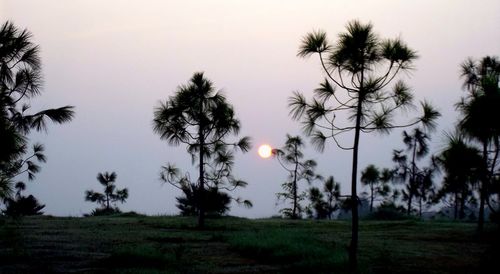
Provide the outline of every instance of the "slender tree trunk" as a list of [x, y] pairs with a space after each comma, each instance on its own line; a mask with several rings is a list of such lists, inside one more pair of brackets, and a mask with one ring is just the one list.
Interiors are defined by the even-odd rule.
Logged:
[[412, 180], [410, 177], [410, 184], [408, 190], [408, 194], [407, 211], [407, 215], [410, 216], [411, 212], [412, 196], [412, 192], [413, 192], [412, 188], [412, 184], [413, 184], [411, 180]]
[[292, 188], [293, 194], [293, 206], [292, 215], [292, 219], [296, 219], [298, 218], [297, 213], [297, 204], [298, 200], [297, 193], [297, 180], [298, 164], [298, 160], [296, 157], [294, 175]]
[[460, 219], [464, 219], [465, 217], [465, 196], [463, 192], [461, 193], [460, 202], [460, 208], [459, 215]]
[[412, 200], [414, 192], [415, 186], [415, 180], [416, 166], [415, 162], [416, 158], [416, 149], [417, 143], [416, 139], [414, 145], [413, 149], [412, 162], [412, 167], [411, 176], [409, 184], [408, 203], [407, 213], [408, 217], [411, 213]]
[[457, 220], [458, 214], [458, 207], [459, 201], [458, 196], [458, 192], [455, 193], [455, 197], [454, 201], [455, 199], [454, 203], [455, 201], [454, 210], [454, 220]]
[[370, 184], [371, 192], [370, 207], [370, 212], [373, 212], [374, 195], [374, 191], [373, 184], [374, 183]]
[[[357, 193], [357, 177], [358, 155], [359, 142], [360, 134], [361, 122], [362, 106], [362, 102], [365, 95], [361, 93], [363, 89], [361, 84], [360, 92], [358, 100], [356, 119], [355, 133], [353, 151], [352, 173], [351, 190], [351, 200], [352, 222], [352, 233], [351, 242], [349, 250], [349, 262], [350, 268], [352, 272], [356, 271], [357, 267], [358, 234], [359, 226], [358, 204]], [[363, 82], [363, 75], [361, 78]]]
[[422, 200], [423, 200], [421, 196], [419, 199], [419, 217], [422, 218]]
[[204, 155], [205, 151], [204, 149], [205, 143], [204, 128], [204, 124], [201, 117], [203, 117], [203, 96], [204, 95], [200, 94], [200, 102], [199, 111], [200, 119], [199, 130], [198, 135], [200, 143], [199, 164], [199, 174], [198, 205], [199, 209], [198, 222], [198, 227], [203, 229], [205, 221], [205, 196], [204, 165]]
[[106, 209], [109, 210], [110, 208], [110, 201], [109, 196], [106, 192]]
[[485, 202], [487, 193], [488, 177], [486, 173], [487, 173], [488, 165], [488, 152], [487, 141], [483, 141], [483, 159], [485, 166], [485, 170], [483, 175], [482, 176], [482, 182], [480, 190], [480, 204], [478, 220], [478, 225], [477, 229], [480, 234], [483, 231], [484, 223], [484, 214]]

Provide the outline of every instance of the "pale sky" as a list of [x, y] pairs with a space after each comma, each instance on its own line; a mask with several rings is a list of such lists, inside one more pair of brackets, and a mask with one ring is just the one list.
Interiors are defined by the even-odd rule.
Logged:
[[[459, 64], [468, 57], [480, 58], [486, 55], [500, 55], [500, 0], [467, 1], [463, 0], [433, 1], [368, 0], [362, 1], [269, 1], [135, 1], [101, 0], [45, 1], [0, 0], [0, 21], [12, 20], [18, 28], [28, 28], [33, 34], [35, 43], [40, 44], [45, 83], [43, 95], [32, 102], [34, 108], [75, 105], [76, 117], [71, 123], [60, 126], [51, 126], [47, 134], [31, 134], [31, 140], [44, 143], [48, 160], [34, 182], [28, 183], [28, 191], [46, 205], [45, 213], [60, 216], [81, 216], [97, 206], [84, 201], [84, 190], [91, 189], [102, 191], [95, 177], [98, 172], [113, 171], [118, 173], [117, 188], [129, 187], [130, 199], [120, 208], [150, 214], [176, 214], [175, 199], [180, 193], [173, 187], [161, 184], [158, 178], [160, 166], [170, 161], [197, 178], [196, 171], [184, 147], [171, 147], [152, 132], [153, 107], [173, 93], [178, 85], [185, 84], [194, 72], [203, 71], [227, 96], [242, 124], [241, 136], [247, 135], [253, 138], [254, 148], [247, 154], [238, 154], [234, 174], [250, 184], [236, 194], [253, 201], [255, 207], [247, 209], [234, 205], [229, 214], [248, 217], [264, 217], [277, 214], [281, 206], [276, 206], [275, 194], [287, 175], [276, 161], [259, 159], [256, 147], [264, 142], [278, 147], [284, 143], [286, 133], [299, 134], [301, 125], [288, 117], [287, 98], [296, 90], [310, 95], [324, 77], [317, 58], [303, 59], [296, 57], [301, 38], [310, 31], [321, 29], [326, 31], [332, 43], [351, 19], [373, 23], [375, 31], [383, 38], [400, 37], [421, 56], [415, 64], [416, 70], [405, 78], [419, 99], [427, 99], [440, 109], [443, 115], [432, 141], [433, 153], [443, 146], [443, 132], [452, 129], [457, 115], [452, 106], [463, 93], [459, 76]], [[392, 166], [391, 155], [393, 149], [403, 147], [400, 130], [388, 136], [366, 135], [361, 136], [360, 170], [372, 163], [382, 167]], [[343, 194], [350, 194], [351, 153], [341, 151], [330, 142], [323, 155], [309, 148], [305, 155], [318, 161], [318, 171], [325, 176], [332, 175], [341, 182]]]

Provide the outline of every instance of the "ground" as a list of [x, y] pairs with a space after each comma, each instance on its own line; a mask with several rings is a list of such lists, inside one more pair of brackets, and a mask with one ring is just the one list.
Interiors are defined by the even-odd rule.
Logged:
[[[207, 220], [207, 228], [203, 230], [196, 229], [196, 219], [185, 217], [156, 217], [131, 214], [123, 214], [119, 216], [103, 217], [69, 218], [42, 216], [13, 219], [0, 219], [0, 273], [225, 273], [347, 273], [347, 247], [350, 236], [350, 223], [345, 221], [322, 221], [269, 219], [253, 220], [229, 217]], [[493, 266], [499, 256], [498, 226], [489, 223], [485, 233], [477, 235], [475, 223], [441, 222], [407, 220], [403, 221], [362, 221], [360, 234], [359, 273], [480, 273], [488, 267]]]

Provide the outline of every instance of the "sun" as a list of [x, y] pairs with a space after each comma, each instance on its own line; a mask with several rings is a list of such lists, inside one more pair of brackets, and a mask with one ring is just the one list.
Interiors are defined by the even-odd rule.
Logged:
[[258, 152], [259, 156], [263, 158], [269, 158], [272, 154], [272, 150], [271, 146], [267, 144], [264, 144], [259, 147]]

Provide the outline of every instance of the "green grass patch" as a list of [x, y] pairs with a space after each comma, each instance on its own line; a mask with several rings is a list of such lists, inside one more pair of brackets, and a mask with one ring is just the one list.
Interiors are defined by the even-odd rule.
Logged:
[[300, 229], [279, 229], [274, 229], [242, 231], [230, 233], [227, 240], [233, 249], [245, 255], [268, 263], [287, 265], [286, 268], [297, 270], [310, 270], [316, 272], [330, 272], [334, 269], [341, 270], [345, 269], [346, 263], [346, 250], [339, 246], [334, 242], [323, 242], [318, 239], [317, 235], [313, 234], [306, 230]]
[[[347, 273], [347, 248], [351, 235], [349, 221], [263, 219], [253, 220], [235, 217], [212, 219], [207, 219], [206, 228], [201, 230], [196, 227], [196, 217], [146, 216], [128, 214], [124, 216], [108, 216], [81, 218], [68, 218], [40, 216], [27, 217], [17, 220], [4, 218], [0, 226], [0, 273], [207, 273]], [[498, 225], [486, 224], [485, 233], [480, 235], [476, 231], [476, 224], [469, 223], [407, 220], [397, 221], [384, 221], [364, 220], [360, 222], [359, 241], [359, 273], [486, 273], [487, 267], [496, 267], [500, 243]]]
[[170, 250], [166, 250], [152, 244], [141, 244], [137, 245], [120, 247], [113, 251], [110, 256], [99, 261], [96, 265], [106, 269], [112, 269], [117, 272], [122, 273], [165, 273], [168, 269], [168, 273], [180, 273], [184, 267], [184, 262], [182, 254], [183, 250], [179, 249], [179, 246]]

